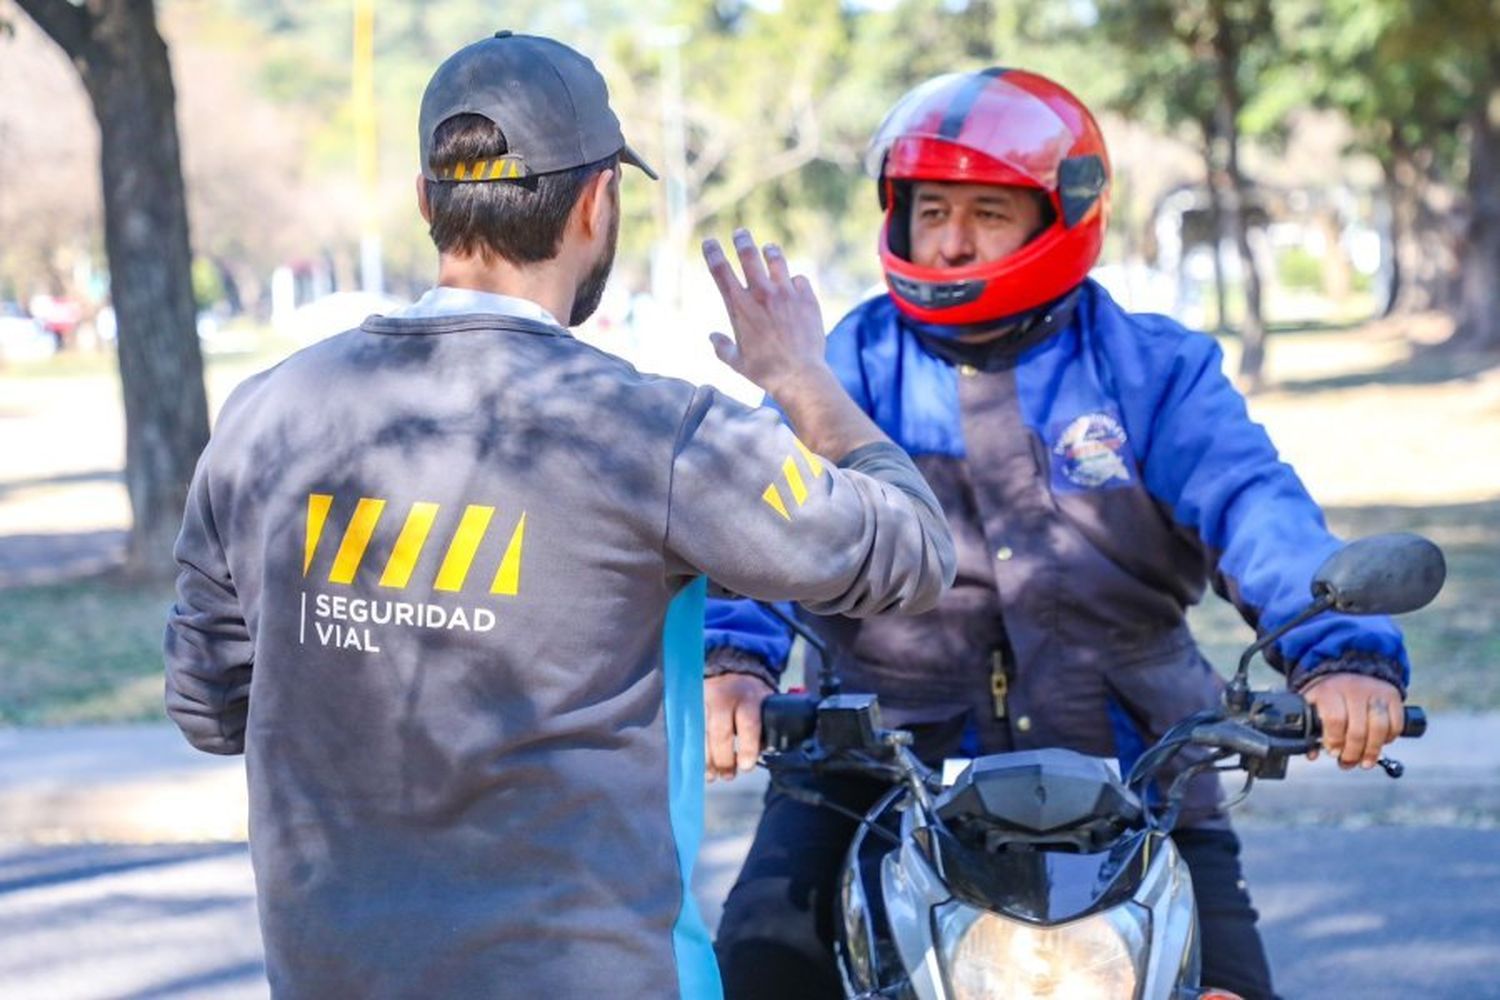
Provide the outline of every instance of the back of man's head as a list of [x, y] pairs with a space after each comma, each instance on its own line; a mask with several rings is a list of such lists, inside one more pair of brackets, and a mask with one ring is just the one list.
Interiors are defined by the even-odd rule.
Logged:
[[[520, 266], [554, 259], [561, 249], [570, 214], [589, 181], [606, 169], [616, 169], [620, 159], [618, 152], [595, 162], [559, 171], [485, 183], [428, 179], [426, 185], [431, 238], [440, 253], [460, 257], [478, 257], [488, 264], [499, 258]], [[435, 130], [428, 164], [439, 176], [450, 175], [459, 165], [498, 160], [511, 152], [503, 131], [493, 122], [480, 114], [460, 114], [444, 120]]]

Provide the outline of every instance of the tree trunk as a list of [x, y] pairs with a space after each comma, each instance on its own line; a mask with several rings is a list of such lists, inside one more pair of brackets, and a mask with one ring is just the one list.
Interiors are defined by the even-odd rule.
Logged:
[[1390, 278], [1379, 316], [1386, 318], [1397, 312], [1407, 296], [1408, 270], [1405, 261], [1411, 236], [1411, 224], [1408, 214], [1407, 196], [1399, 181], [1395, 157], [1379, 157], [1389, 214]]
[[1220, 136], [1225, 144], [1225, 171], [1228, 182], [1224, 208], [1228, 224], [1237, 248], [1242, 272], [1245, 312], [1240, 329], [1242, 349], [1239, 365], [1239, 377], [1245, 388], [1252, 391], [1260, 386], [1265, 355], [1265, 328], [1262, 315], [1262, 293], [1260, 275], [1249, 241], [1248, 185], [1239, 164], [1239, 134], [1238, 113], [1242, 104], [1238, 80], [1239, 49], [1226, 13], [1220, 10], [1214, 41], [1215, 68], [1219, 86], [1217, 113]]
[[1495, 287], [1500, 278], [1500, 66], [1491, 75], [1496, 84], [1490, 88], [1473, 118], [1468, 184], [1469, 216], [1461, 271], [1457, 335], [1461, 344], [1483, 350], [1500, 349], [1500, 296]]
[[175, 110], [175, 96], [166, 46], [157, 29], [153, 0], [90, 0], [81, 8], [63, 0], [18, 0], [19, 4], [68, 53], [80, 73], [100, 127], [106, 252], [109, 260], [111, 293], [118, 324], [118, 352], [126, 420], [126, 482], [134, 517], [128, 568], [138, 575], [163, 575], [171, 572], [171, 552], [194, 466], [208, 436], [207, 409], [191, 282], [191, 257]]
[[1212, 129], [1205, 126], [1203, 147], [1206, 176], [1206, 190], [1209, 202], [1209, 215], [1211, 235], [1210, 245], [1213, 268], [1216, 305], [1216, 331], [1221, 332], [1228, 330], [1227, 299], [1227, 282], [1222, 251], [1224, 219], [1223, 207], [1213, 149], [1215, 143]]

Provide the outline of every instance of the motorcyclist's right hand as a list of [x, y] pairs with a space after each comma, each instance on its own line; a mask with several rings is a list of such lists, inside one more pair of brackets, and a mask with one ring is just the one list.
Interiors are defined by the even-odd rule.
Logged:
[[765, 681], [753, 675], [740, 673], [724, 673], [704, 680], [707, 778], [711, 781], [717, 778], [732, 780], [739, 772], [752, 770], [759, 756], [761, 736], [761, 705], [774, 691]]

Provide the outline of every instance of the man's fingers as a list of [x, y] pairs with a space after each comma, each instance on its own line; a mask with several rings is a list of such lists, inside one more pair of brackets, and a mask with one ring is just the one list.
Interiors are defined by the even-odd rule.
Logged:
[[702, 245], [703, 256], [722, 298], [728, 303], [736, 296], [743, 293], [745, 289], [740, 283], [722, 247], [717, 240], [711, 238], [705, 240]]
[[734, 742], [734, 724], [733, 707], [716, 698], [707, 705], [706, 714], [708, 768], [711, 775], [725, 776], [732, 775], [735, 769]]
[[1386, 737], [1386, 743], [1391, 742], [1400, 737], [1405, 726], [1405, 714], [1403, 702], [1398, 698], [1386, 700], [1389, 727]]
[[1341, 767], [1347, 768], [1355, 766], [1360, 762], [1364, 754], [1366, 739], [1369, 729], [1369, 715], [1366, 705], [1357, 703], [1351, 707], [1346, 704], [1346, 712], [1347, 724], [1339, 760]]
[[1374, 767], [1385, 744], [1389, 739], [1391, 722], [1388, 702], [1384, 698], [1376, 697], [1370, 700], [1365, 708], [1368, 719], [1368, 731], [1360, 765], [1367, 769]]
[[720, 332], [712, 332], [709, 336], [714, 350], [719, 360], [737, 372], [741, 371], [741, 356], [737, 345], [732, 338]]
[[744, 274], [746, 287], [753, 293], [758, 289], [765, 290], [769, 282], [764, 262], [749, 231], [742, 228], [734, 231], [733, 240]]
[[753, 769], [759, 756], [761, 731], [760, 705], [755, 698], [743, 698], [737, 704], [734, 712], [738, 770], [743, 773]]
[[785, 284], [791, 281], [789, 267], [784, 254], [780, 247], [774, 243], [765, 245], [763, 252], [766, 265], [771, 279], [778, 284]]
[[1345, 742], [1347, 725], [1347, 714], [1342, 698], [1319, 699], [1316, 705], [1323, 729], [1323, 746], [1331, 754], [1336, 756], [1341, 752]]

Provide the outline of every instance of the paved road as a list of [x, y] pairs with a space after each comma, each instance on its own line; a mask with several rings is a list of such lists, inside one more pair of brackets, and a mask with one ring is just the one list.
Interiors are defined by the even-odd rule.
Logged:
[[[1500, 998], [1500, 829], [1410, 827], [1349, 829], [1252, 827], [1245, 831], [1248, 870], [1282, 993], [1289, 998]], [[260, 949], [246, 849], [242, 844], [145, 846], [113, 845], [0, 848], [0, 995], [10, 1000], [93, 1000], [97, 998], [265, 998]], [[717, 920], [718, 906], [746, 843], [743, 832], [723, 832], [709, 840], [698, 891], [708, 919]]]

